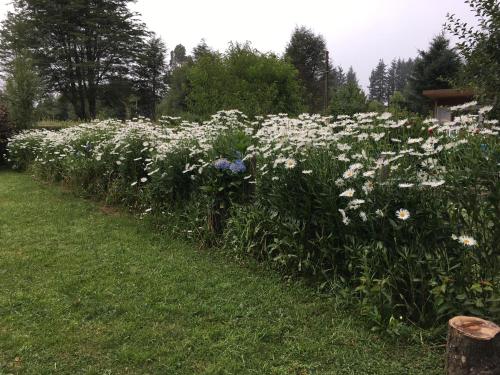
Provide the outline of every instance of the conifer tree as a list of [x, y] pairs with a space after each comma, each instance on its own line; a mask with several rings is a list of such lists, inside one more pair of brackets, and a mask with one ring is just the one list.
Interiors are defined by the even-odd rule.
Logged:
[[317, 112], [321, 111], [324, 97], [324, 79], [326, 71], [326, 42], [322, 36], [314, 34], [311, 30], [304, 27], [297, 27], [293, 33], [291, 39], [286, 48], [285, 57], [295, 66], [299, 73], [299, 78], [305, 89], [305, 101], [310, 112]]
[[453, 80], [457, 77], [462, 65], [459, 57], [455, 50], [449, 47], [449, 40], [442, 35], [438, 35], [432, 41], [427, 51], [419, 51], [419, 55], [414, 64], [413, 74], [410, 76], [409, 83], [407, 101], [411, 110], [425, 115], [431, 110], [431, 102], [423, 96], [421, 91], [433, 89], [445, 89], [453, 87]]
[[371, 100], [375, 100], [381, 103], [386, 103], [388, 99], [387, 94], [387, 76], [386, 65], [382, 59], [380, 59], [375, 69], [372, 70], [369, 80], [369, 97]]

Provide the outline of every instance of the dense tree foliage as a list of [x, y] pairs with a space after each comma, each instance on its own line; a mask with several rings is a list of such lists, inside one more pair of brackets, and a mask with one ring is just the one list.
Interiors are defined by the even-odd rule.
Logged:
[[219, 110], [237, 108], [251, 116], [283, 112], [296, 114], [301, 111], [301, 90], [297, 77], [297, 72], [291, 64], [271, 54], [263, 54], [247, 45], [234, 44], [223, 54], [211, 51], [207, 48], [193, 60], [187, 62], [173, 71], [170, 76], [170, 87], [164, 107], [164, 111], [168, 114], [179, 114], [187, 112], [203, 119]]
[[166, 46], [160, 38], [152, 36], [145, 44], [143, 49], [140, 53], [135, 72], [137, 87], [139, 111], [142, 114], [153, 119], [156, 117], [156, 108], [166, 91], [167, 77]]
[[187, 102], [187, 95], [190, 87], [189, 84], [187, 74], [191, 67], [192, 63], [186, 63], [168, 72], [168, 89], [167, 94], [163, 99], [159, 107], [159, 112], [163, 115], [177, 115], [182, 114], [186, 116], [188, 111]]
[[349, 84], [354, 84], [358, 86], [359, 86], [359, 82], [358, 81], [357, 76], [352, 66], [351, 65], [346, 75], [346, 83]]
[[[106, 83], [101, 85], [98, 97], [99, 98], [98, 105], [99, 110], [98, 115], [99, 118], [108, 118], [129, 119], [141, 115], [150, 116], [149, 113], [140, 111], [140, 106], [139, 102], [141, 98], [137, 94], [136, 82], [132, 79], [127, 77], [120, 77], [116, 76], [109, 79]], [[147, 110], [151, 107], [146, 103], [142, 102], [146, 110]]]
[[291, 39], [286, 48], [285, 55], [288, 60], [296, 67], [299, 73], [299, 77], [305, 89], [305, 96], [307, 107], [310, 112], [321, 112], [324, 98], [324, 79], [327, 66], [326, 59], [326, 42], [322, 36], [314, 34], [311, 30], [304, 27], [297, 27], [292, 34]]
[[175, 46], [175, 48], [171, 51], [170, 56], [169, 68], [172, 71], [190, 61], [191, 59], [186, 52], [186, 48], [181, 44], [179, 44]]
[[438, 35], [432, 41], [427, 51], [419, 51], [419, 55], [415, 62], [413, 72], [409, 80], [409, 87], [407, 100], [411, 110], [422, 114], [427, 114], [431, 108], [430, 103], [422, 94], [422, 90], [437, 89], [445, 89], [453, 87], [453, 81], [457, 76], [461, 67], [461, 63], [460, 58], [455, 50], [449, 47], [450, 42], [442, 35]]
[[414, 64], [414, 60], [410, 58], [411, 59], [406, 60], [398, 58], [399, 59], [393, 59], [389, 68], [387, 69], [386, 96], [388, 99], [397, 92], [403, 92], [407, 86], [409, 78], [413, 72]]
[[491, 101], [496, 107], [496, 113], [500, 115], [500, 100], [499, 96], [500, 88], [500, 3], [495, 0], [469, 0], [467, 2], [475, 14], [478, 22], [478, 28], [471, 28], [464, 22], [459, 19], [454, 15], [448, 15], [448, 21], [445, 26], [447, 30], [459, 38], [459, 43], [457, 43], [457, 49], [464, 58], [466, 62], [464, 66], [462, 77], [462, 84], [474, 87], [478, 95], [482, 98]]
[[375, 100], [381, 103], [385, 103], [387, 100], [387, 71], [385, 62], [381, 59], [378, 63], [375, 69], [373, 69], [370, 75], [369, 82], [369, 97], [371, 100]]
[[347, 84], [338, 89], [333, 95], [330, 107], [330, 113], [334, 115], [351, 115], [365, 111], [367, 107], [366, 104], [366, 96], [363, 91], [360, 87], [351, 83], [347, 83]]
[[[43, 97], [38, 98], [32, 117], [64, 119], [106, 117], [124, 119], [141, 115], [155, 119], [161, 114], [183, 115], [193, 119], [202, 118], [223, 108], [237, 108], [253, 116], [263, 113], [287, 112], [292, 114], [302, 111], [321, 113], [327, 105], [329, 114], [350, 114], [362, 110], [404, 109], [425, 114], [429, 111], [429, 102], [421, 95], [423, 90], [464, 86], [474, 86], [478, 95], [500, 107], [498, 92], [500, 85], [500, 6], [496, 0], [467, 0], [479, 19], [478, 28], [471, 28], [453, 15], [448, 15], [446, 29], [459, 38], [457, 49], [466, 64], [462, 65], [460, 57], [442, 34], [433, 39], [428, 51], [420, 51], [416, 59], [393, 59], [389, 65], [380, 59], [370, 76], [368, 102], [352, 68], [348, 72], [329, 61], [325, 39], [304, 26], [295, 28], [282, 58], [258, 52], [247, 45], [232, 45], [224, 54], [211, 49], [203, 38], [189, 53], [181, 43], [174, 47], [167, 64], [167, 48], [161, 39], [150, 33], [127, 6], [135, 0], [13, 0], [13, 9], [2, 23], [0, 30], [0, 62], [4, 72], [10, 72], [10, 91], [24, 86], [22, 82], [16, 82], [12, 74], [17, 56], [30, 56], [25, 63], [38, 73]], [[11, 109], [11, 118], [16, 119], [16, 109]], [[33, 102], [33, 97], [27, 94], [25, 102]]]
[[366, 110], [366, 96], [365, 94], [359, 85], [357, 77], [352, 67], [351, 66], [345, 77], [345, 83], [344, 83], [334, 91], [330, 104], [329, 112], [334, 115], [352, 115]]
[[212, 54], [213, 52], [204, 39], [202, 39], [199, 44], [194, 47], [192, 53], [193, 58], [195, 61], [202, 57], [203, 56], [208, 54]]
[[14, 12], [10, 13], [2, 25], [1, 34], [1, 52], [4, 63], [12, 60], [14, 55], [24, 48], [31, 52], [36, 66], [50, 91], [62, 93], [72, 103], [78, 118], [95, 118], [97, 111], [97, 102], [99, 86], [115, 75], [128, 75], [128, 68], [136, 58], [142, 44], [142, 40], [146, 33], [144, 25], [137, 21], [134, 14], [126, 7], [131, 0], [88, 1], [84, 0], [13, 0]]
[[35, 119], [35, 103], [40, 93], [40, 82], [31, 60], [27, 55], [19, 55], [10, 63], [9, 72], [6, 84], [5, 93], [9, 117], [16, 129], [26, 129], [33, 126]]

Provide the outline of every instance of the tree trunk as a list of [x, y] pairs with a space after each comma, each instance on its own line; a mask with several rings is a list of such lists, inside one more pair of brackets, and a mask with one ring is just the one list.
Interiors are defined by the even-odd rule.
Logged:
[[448, 326], [447, 357], [446, 371], [447, 375], [500, 375], [500, 327], [492, 322], [474, 317], [458, 316], [450, 319]]
[[89, 114], [91, 119], [95, 119], [96, 117], [97, 112], [96, 103], [96, 98], [97, 94], [94, 86], [90, 88], [89, 89], [87, 93], [89, 108]]

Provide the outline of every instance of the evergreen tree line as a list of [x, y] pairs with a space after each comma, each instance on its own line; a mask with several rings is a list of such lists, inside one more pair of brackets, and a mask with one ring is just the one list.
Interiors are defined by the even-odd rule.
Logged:
[[[368, 98], [360, 86], [354, 69], [350, 67], [346, 72], [329, 58], [325, 39], [306, 27], [296, 27], [282, 56], [260, 52], [248, 44], [231, 44], [225, 52], [213, 51], [203, 39], [189, 54], [181, 43], [174, 47], [167, 62], [167, 49], [164, 42], [147, 28], [128, 7], [131, 0], [110, 0], [91, 2], [84, 0], [13, 0], [14, 11], [10, 12], [0, 28], [0, 59], [6, 83], [2, 99], [8, 105], [11, 118], [18, 128], [28, 127], [36, 118], [45, 117], [57, 119], [132, 118], [140, 115], [155, 119], [162, 115], [183, 115], [200, 120], [221, 109], [237, 108], [251, 116], [273, 113], [286, 112], [293, 115], [303, 112], [351, 115], [360, 111], [392, 108], [427, 114], [431, 104], [421, 95], [423, 90], [472, 85], [486, 97], [496, 97], [494, 83], [498, 81], [498, 42], [498, 7], [492, 6], [488, 0], [471, 0], [471, 7], [485, 10], [485, 17], [493, 21], [484, 23], [482, 34], [465, 35], [468, 29], [460, 28], [460, 20], [449, 15], [448, 29], [465, 40], [456, 50], [450, 47], [449, 42], [442, 34], [434, 38], [428, 49], [409, 59], [394, 58], [388, 66], [381, 59], [371, 73]], [[481, 69], [491, 72], [492, 80], [481, 73]], [[475, 38], [479, 40], [476, 44], [469, 42]]]
[[389, 66], [381, 59], [371, 73], [369, 87], [369, 98], [385, 105], [390, 105], [395, 103], [399, 106], [416, 113], [427, 114], [431, 107], [430, 101], [422, 96], [422, 91], [432, 89], [445, 89], [459, 86], [460, 73], [464, 65], [457, 51], [450, 47], [450, 41], [442, 34], [435, 37], [430, 44], [428, 50], [419, 51], [418, 56], [414, 59], [405, 60], [399, 59], [394, 59]]
[[403, 92], [406, 87], [409, 78], [413, 71], [414, 65], [414, 60], [410, 58], [408, 60], [397, 58], [399, 59], [393, 59], [390, 65], [386, 65], [383, 59], [379, 60], [378, 64], [372, 71], [370, 75], [369, 96], [371, 100], [376, 100], [381, 103], [388, 103], [391, 97], [396, 92]]

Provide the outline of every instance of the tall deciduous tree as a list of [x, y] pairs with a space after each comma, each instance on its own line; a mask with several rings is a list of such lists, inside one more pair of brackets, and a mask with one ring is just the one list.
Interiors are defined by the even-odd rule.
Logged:
[[446, 29], [459, 38], [457, 49], [464, 58], [466, 62], [464, 69], [463, 80], [465, 84], [475, 87], [478, 95], [492, 102], [496, 107], [496, 113], [500, 115], [500, 3], [495, 0], [468, 0], [467, 2], [476, 16], [478, 23], [478, 27], [470, 27], [454, 15], [447, 15], [448, 20], [445, 25]]
[[144, 25], [136, 20], [135, 15], [126, 7], [132, 0], [70, 0], [13, 0], [14, 12], [10, 13], [2, 25], [1, 35], [2, 43], [2, 55], [7, 61], [19, 50], [25, 48], [31, 52], [33, 60], [49, 89], [64, 94], [72, 104], [78, 117], [83, 118], [95, 118], [97, 109], [97, 98], [99, 86], [111, 77], [120, 74], [127, 74], [128, 68], [135, 59], [146, 33]]
[[228, 50], [223, 54], [206, 49], [195, 59], [191, 59], [171, 72], [168, 92], [161, 105], [163, 114], [176, 115], [188, 113], [197, 118], [206, 118], [219, 110], [236, 108], [251, 116], [283, 112], [297, 114], [302, 110], [301, 89], [296, 69], [290, 63], [271, 54], [264, 54], [254, 49], [248, 44], [231, 44]]
[[437, 89], [447, 89], [453, 86], [453, 81], [457, 76], [462, 65], [459, 57], [456, 51], [449, 46], [449, 40], [442, 35], [438, 35], [432, 41], [427, 51], [419, 51], [419, 55], [415, 62], [413, 73], [409, 80], [409, 86], [407, 102], [411, 110], [422, 114], [426, 114], [431, 110], [430, 103], [422, 94], [422, 90]]
[[247, 45], [234, 44], [223, 55], [216, 53], [205, 54], [195, 61], [187, 73], [188, 82], [187, 105], [189, 111], [201, 117], [206, 117], [221, 109], [236, 108], [251, 116], [284, 112], [296, 115], [302, 109], [301, 92], [296, 70], [293, 65], [271, 54], [263, 54]]
[[285, 56], [297, 69], [299, 73], [299, 77], [305, 89], [306, 101], [309, 111], [314, 112], [319, 112], [322, 108], [324, 97], [324, 80], [326, 72], [326, 44], [324, 38], [320, 35], [313, 34], [313, 31], [304, 27], [297, 27], [294, 31], [285, 52]]

